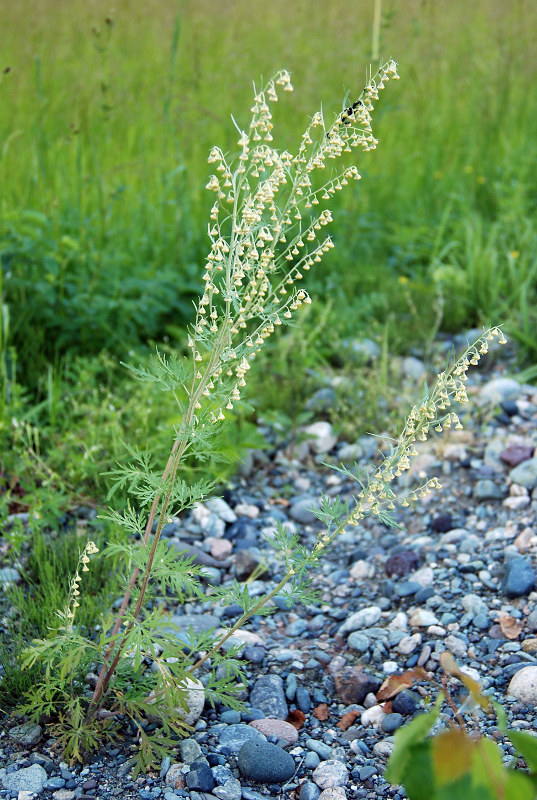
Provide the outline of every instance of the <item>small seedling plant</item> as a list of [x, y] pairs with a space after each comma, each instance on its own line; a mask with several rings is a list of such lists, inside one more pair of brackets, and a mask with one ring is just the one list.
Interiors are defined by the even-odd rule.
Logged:
[[[505, 711], [501, 705], [484, 694], [478, 682], [459, 668], [451, 654], [445, 651], [440, 658], [442, 674], [440, 690], [436, 701], [429, 712], [420, 715], [395, 733], [395, 748], [387, 765], [386, 778], [392, 783], [403, 784], [410, 800], [534, 800], [537, 790], [537, 738], [526, 732], [508, 729]], [[495, 716], [499, 734], [507, 738], [529, 767], [527, 774], [518, 768], [516, 757], [505, 763], [501, 747], [492, 738], [481, 736], [476, 717]], [[413, 679], [426, 680], [431, 677], [419, 668], [400, 676], [394, 676], [385, 682], [386, 696], [390, 696], [410, 685]], [[456, 681], [462, 683], [469, 693], [462, 704], [458, 705], [453, 696], [453, 685]], [[442, 706], [446, 706], [451, 715], [442, 714]]]
[[[188, 357], [166, 357], [158, 351], [149, 367], [129, 367], [135, 376], [173, 394], [180, 412], [180, 423], [174, 427], [170, 455], [163, 471], [154, 464], [151, 453], [134, 444], [127, 445], [127, 459], [110, 471], [112, 486], [109, 497], [123, 496], [125, 503], [100, 515], [129, 534], [128, 543], [109, 544], [103, 555], [121, 555], [124, 565], [124, 595], [118, 609], [104, 618], [97, 635], [87, 637], [77, 625], [77, 610], [84, 597], [83, 575], [97, 551], [92, 541], [83, 549], [67, 602], [47, 638], [34, 641], [22, 655], [25, 668], [41, 664], [44, 676], [27, 694], [19, 710], [34, 720], [45, 720], [67, 759], [79, 759], [130, 722], [140, 744], [134, 773], [157, 767], [179, 736], [188, 732], [188, 700], [196, 691], [206, 701], [240, 709], [237, 693], [243, 678], [237, 648], [229, 639], [254, 615], [269, 613], [271, 599], [281, 593], [304, 603], [313, 602], [312, 574], [332, 542], [349, 526], [355, 526], [370, 513], [391, 524], [397, 498], [392, 481], [409, 467], [418, 441], [426, 438], [430, 428], [461, 427], [455, 408], [466, 401], [466, 371], [487, 351], [490, 340], [503, 337], [497, 328], [490, 329], [440, 374], [436, 385], [410, 413], [402, 433], [373, 475], [361, 476], [357, 470], [338, 468], [358, 485], [352, 501], [324, 498], [316, 515], [325, 525], [311, 551], [307, 551], [296, 534], [279, 527], [273, 543], [283, 563], [282, 579], [262, 597], [251, 597], [247, 587], [236, 582], [205, 589], [203, 568], [171, 548], [161, 537], [166, 522], [210, 496], [215, 487], [207, 480], [185, 480], [187, 459], [227, 458], [218, 441], [227, 415], [241, 399], [252, 361], [277, 328], [288, 323], [311, 298], [301, 284], [304, 275], [334, 246], [326, 230], [333, 217], [323, 203], [361, 176], [348, 154], [372, 150], [377, 143], [372, 131], [372, 109], [387, 81], [398, 79], [396, 64], [390, 60], [369, 78], [361, 96], [327, 123], [322, 112], [314, 113], [295, 154], [273, 147], [272, 107], [280, 93], [293, 91], [288, 72], [280, 71], [261, 89], [255, 89], [249, 127], [239, 130], [238, 153], [233, 159], [214, 146], [208, 160], [215, 170], [206, 187], [215, 194], [208, 230], [211, 243], [203, 276], [204, 287], [188, 337]], [[164, 609], [171, 596], [174, 604], [195, 600], [225, 605], [239, 604], [243, 612], [235, 624], [219, 631], [188, 633], [188, 645], [174, 634]], [[435, 478], [399, 498], [403, 506], [429, 493], [438, 483]], [[157, 718], [158, 726], [144, 724]]]

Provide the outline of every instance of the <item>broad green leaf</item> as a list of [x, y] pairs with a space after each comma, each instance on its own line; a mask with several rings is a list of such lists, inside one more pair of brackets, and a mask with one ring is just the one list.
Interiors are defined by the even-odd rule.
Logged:
[[475, 744], [464, 730], [452, 729], [441, 733], [431, 740], [431, 747], [435, 778], [436, 783], [441, 785], [451, 783], [470, 771], [472, 763], [472, 752]]
[[472, 785], [471, 774], [466, 774], [457, 781], [442, 786], [437, 789], [434, 795], [431, 796], [430, 800], [499, 800], [498, 795], [491, 789], [487, 787]]
[[505, 791], [504, 796], [506, 800], [535, 800], [537, 793], [537, 786], [535, 780], [526, 775], [521, 772], [516, 772], [512, 770], [508, 770], [506, 774]]
[[431, 751], [431, 740], [412, 744], [407, 750], [407, 759], [405, 763], [402, 781], [410, 800], [430, 800], [434, 795], [434, 778]]
[[423, 741], [437, 720], [440, 706], [443, 700], [443, 693], [438, 697], [433, 709], [429, 712], [419, 715], [409, 723], [396, 731], [395, 738], [395, 748], [388, 762], [386, 772], [386, 779], [392, 783], [402, 783], [408, 760], [410, 755], [409, 750], [412, 746], [417, 744]]
[[533, 772], [537, 772], [537, 738], [526, 732], [508, 730], [507, 734], [517, 752], [521, 754], [525, 760], [529, 768]]
[[489, 786], [496, 790], [504, 786], [506, 778], [506, 772], [503, 761], [502, 753], [499, 747], [492, 739], [484, 738], [480, 738], [475, 743], [473, 751], [472, 776], [474, 786], [475, 785], [484, 787]]

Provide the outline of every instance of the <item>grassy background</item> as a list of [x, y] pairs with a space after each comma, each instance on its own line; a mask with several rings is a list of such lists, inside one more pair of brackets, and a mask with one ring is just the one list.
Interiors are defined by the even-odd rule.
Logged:
[[[327, 113], [340, 111], [345, 94], [359, 95], [370, 63], [373, 0], [271, 0], [235, 0], [225, 3], [214, 0], [116, 0], [114, 6], [95, 0], [0, 0], [2, 35], [0, 99], [0, 236], [2, 313], [0, 342], [2, 389], [0, 416], [6, 436], [14, 413], [34, 427], [32, 432], [16, 436], [24, 442], [38, 430], [54, 470], [76, 482], [108, 462], [120, 436], [146, 434], [158, 438], [173, 412], [158, 405], [161, 421], [147, 424], [147, 406], [155, 401], [123, 380], [116, 361], [154, 341], [182, 342], [200, 282], [200, 265], [207, 248], [206, 221], [211, 198], [203, 189], [209, 172], [206, 157], [213, 143], [232, 149], [237, 135], [230, 116], [247, 121], [253, 82], [283, 66], [291, 71], [296, 92], [278, 105], [275, 121], [278, 146], [293, 149], [309, 117], [321, 104]], [[402, 80], [386, 89], [376, 113], [377, 150], [361, 159], [362, 183], [335, 198], [333, 237], [337, 246], [308, 284], [321, 309], [303, 320], [310, 349], [300, 351], [300, 365], [288, 344], [276, 343], [271, 358], [290, 387], [285, 405], [302, 389], [298, 366], [314, 367], [340, 359], [343, 338], [373, 333], [395, 351], [422, 345], [438, 322], [446, 331], [501, 320], [522, 343], [528, 359], [535, 358], [537, 239], [535, 212], [537, 193], [537, 57], [535, 39], [537, 7], [532, 0], [383, 0], [380, 57], [397, 59]]]

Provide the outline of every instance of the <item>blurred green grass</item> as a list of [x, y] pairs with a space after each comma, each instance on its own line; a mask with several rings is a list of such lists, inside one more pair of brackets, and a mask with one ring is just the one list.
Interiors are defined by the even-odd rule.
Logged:
[[[362, 90], [371, 56], [373, 0], [289, 1], [219, 0], [116, 0], [113, 9], [99, 0], [0, 0], [2, 27], [0, 102], [0, 293], [3, 301], [1, 346], [4, 378], [17, 365], [19, 379], [28, 386], [52, 425], [58, 413], [53, 399], [73, 374], [98, 374], [103, 362], [75, 369], [73, 359], [105, 352], [124, 359], [133, 348], [165, 339], [182, 343], [200, 281], [200, 269], [207, 246], [206, 224], [211, 198], [204, 188], [209, 171], [206, 158], [212, 143], [232, 150], [237, 136], [232, 120], [247, 121], [253, 82], [284, 66], [292, 72], [296, 92], [279, 103], [275, 112], [277, 146], [293, 149], [311, 114], [321, 105], [328, 116]], [[537, 74], [537, 5], [530, 0], [383, 0], [380, 57], [397, 59], [402, 80], [382, 94], [375, 116], [378, 149], [359, 161], [364, 181], [334, 198], [334, 249], [307, 286], [321, 304], [330, 296], [329, 320], [319, 333], [318, 352], [309, 361], [338, 360], [342, 338], [372, 333], [382, 339], [389, 321], [391, 349], [407, 350], [424, 342], [438, 324], [451, 331], [477, 324], [505, 322], [532, 360], [537, 352], [536, 322]]]

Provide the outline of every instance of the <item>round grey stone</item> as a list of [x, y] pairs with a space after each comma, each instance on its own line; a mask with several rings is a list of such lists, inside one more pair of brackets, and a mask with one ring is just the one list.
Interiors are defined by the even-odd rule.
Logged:
[[253, 740], [244, 744], [239, 751], [237, 761], [241, 774], [248, 779], [261, 783], [283, 783], [291, 778], [295, 770], [295, 762], [291, 755], [281, 748], [265, 741]]

